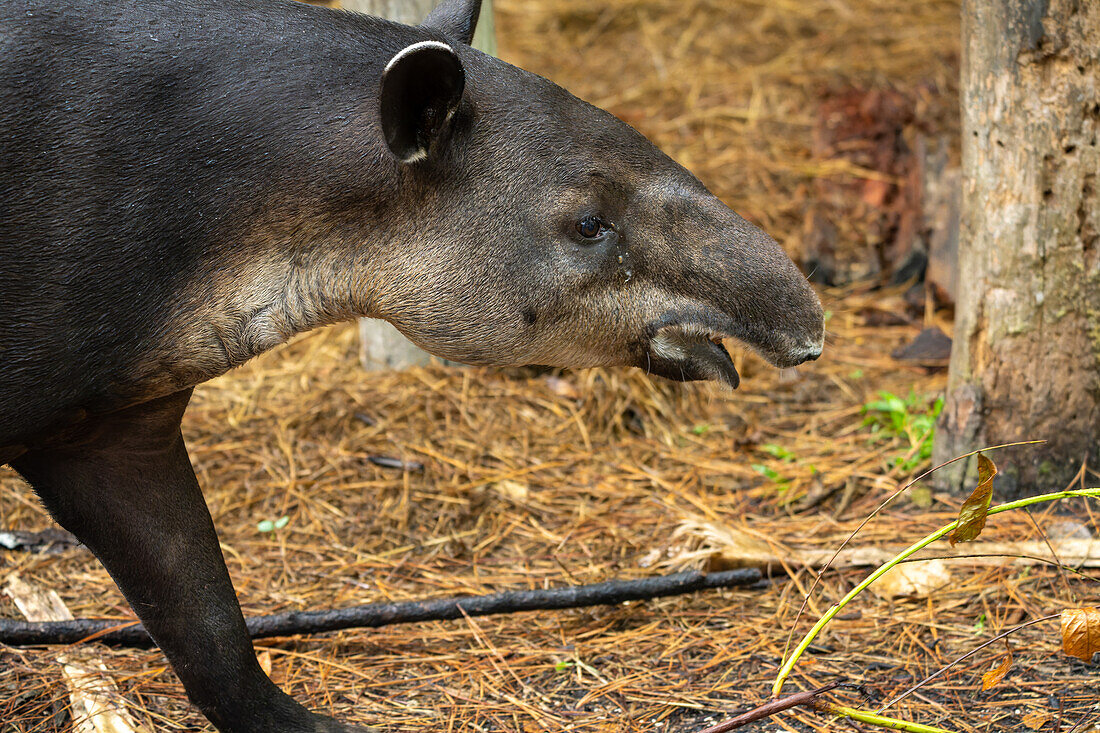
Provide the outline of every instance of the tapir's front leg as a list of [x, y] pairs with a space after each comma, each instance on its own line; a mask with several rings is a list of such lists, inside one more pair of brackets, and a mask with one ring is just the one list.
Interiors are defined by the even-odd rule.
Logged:
[[191, 699], [222, 733], [316, 733], [354, 730], [306, 710], [277, 688], [259, 667], [220, 549], [212, 522], [187, 455], [178, 424], [190, 395], [189, 390], [81, 425], [66, 442], [32, 451], [15, 460], [14, 467], [28, 480], [56, 519], [93, 551], [113, 577], [181, 679]]

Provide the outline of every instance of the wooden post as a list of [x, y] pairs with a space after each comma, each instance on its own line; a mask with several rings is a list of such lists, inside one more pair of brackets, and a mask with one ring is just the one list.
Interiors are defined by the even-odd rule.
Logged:
[[[393, 368], [397, 369], [430, 363], [432, 357], [409, 341], [387, 322], [375, 319], [360, 319], [360, 355], [364, 368], [371, 370]], [[342, 0], [342, 8], [386, 18], [410, 25], [417, 25], [438, 4], [438, 0]], [[489, 53], [495, 53], [496, 48], [492, 8], [492, 0], [483, 0], [480, 18], [474, 40], [474, 47]]]
[[434, 0], [344, 0], [340, 3], [342, 8], [353, 11], [386, 18], [410, 25], [417, 25], [438, 3]]
[[[1100, 2], [1089, 0], [964, 0], [962, 7], [963, 48], [962, 93], [963, 208], [959, 256], [959, 298], [946, 404], [937, 429], [933, 462], [938, 463], [982, 446], [1042, 438], [1048, 443], [995, 454], [1005, 480], [999, 498], [1063, 489], [1086, 460], [1093, 471], [1100, 469], [1100, 138]], [[957, 491], [972, 488], [973, 468], [957, 463], [937, 474], [939, 483]]]
[[[410, 25], [416, 25], [438, 4], [440, 0], [342, 0], [341, 7], [345, 9], [385, 18]], [[483, 0], [480, 17], [473, 44], [475, 48], [495, 55], [496, 51], [495, 32], [492, 0]]]

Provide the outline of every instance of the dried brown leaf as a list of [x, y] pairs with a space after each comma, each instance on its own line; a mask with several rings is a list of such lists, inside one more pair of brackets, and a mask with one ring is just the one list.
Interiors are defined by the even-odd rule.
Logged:
[[1001, 682], [1011, 668], [1014, 660], [1011, 646], [1006, 643], [1006, 653], [999, 664], [994, 668], [984, 673], [982, 677], [982, 690], [987, 691]]
[[1083, 607], [1085, 608], [1067, 609], [1062, 612], [1061, 623], [1063, 650], [1065, 654], [1090, 662], [1095, 654], [1100, 653], [1100, 608], [1094, 607]]
[[948, 538], [952, 546], [960, 542], [967, 542], [975, 540], [984, 528], [992, 496], [992, 480], [997, 473], [997, 469], [993, 462], [980, 452], [977, 457], [979, 481], [977, 486], [961, 507], [958, 519], [958, 525]]
[[1035, 710], [1023, 716], [1022, 721], [1023, 725], [1032, 730], [1037, 730], [1041, 728], [1054, 717], [1050, 712], [1043, 710]]
[[708, 572], [745, 567], [765, 567], [784, 563], [801, 564], [801, 558], [776, 543], [770, 543], [741, 528], [695, 519], [683, 520], [670, 539], [684, 545], [679, 553], [670, 557], [666, 564], [677, 568], [692, 567], [702, 559]]
[[545, 379], [545, 382], [552, 392], [560, 397], [572, 400], [581, 400], [582, 394], [571, 381], [555, 376], [550, 376]]

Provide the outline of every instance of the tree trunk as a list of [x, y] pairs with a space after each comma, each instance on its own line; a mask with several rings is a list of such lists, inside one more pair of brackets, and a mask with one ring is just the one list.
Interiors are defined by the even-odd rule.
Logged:
[[[432, 356], [410, 342], [395, 328], [385, 321], [374, 319], [360, 319], [360, 353], [362, 365], [368, 370], [385, 369], [397, 369], [430, 363]], [[438, 4], [440, 0], [342, 0], [341, 8], [385, 18], [409, 25], [417, 25]], [[494, 55], [496, 49], [492, 7], [492, 0], [483, 0], [479, 22], [476, 30], [473, 47]]]
[[[963, 218], [959, 257], [959, 298], [946, 404], [938, 426], [933, 459], [938, 463], [985, 445], [1042, 438], [1047, 444], [998, 453], [996, 460], [1005, 478], [999, 497], [1007, 498], [1065, 486], [1086, 460], [1094, 470], [1100, 468], [1100, 188], [1096, 177], [1100, 167], [1100, 3], [1093, 0], [964, 0], [962, 86]], [[971, 466], [958, 463], [939, 473], [939, 483], [958, 491], [975, 469]]]

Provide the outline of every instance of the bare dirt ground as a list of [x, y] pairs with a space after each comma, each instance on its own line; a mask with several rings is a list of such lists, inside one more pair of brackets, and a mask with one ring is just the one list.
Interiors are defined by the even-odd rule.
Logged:
[[[259, 641], [256, 646], [275, 680], [300, 700], [352, 722], [413, 731], [695, 731], [765, 700], [791, 631], [798, 637], [866, 571], [844, 566], [825, 575], [797, 627], [795, 616], [814, 575], [793, 562], [801, 549], [835, 549], [884, 497], [928, 465], [912, 441], [945, 381], [942, 372], [896, 362], [888, 354], [932, 323], [949, 330], [950, 312], [915, 309], [901, 288], [874, 290], [870, 282], [822, 292], [830, 314], [827, 352], [819, 362], [779, 373], [749, 353], [736, 353], [744, 380], [739, 391], [661, 382], [626, 369], [544, 374], [441, 367], [371, 375], [357, 369], [354, 327], [342, 326], [311, 334], [197, 390], [183, 428], [245, 611], [250, 614], [577, 584], [724, 564], [739, 553], [715, 540], [721, 532], [762, 542], [786, 562], [768, 586], [582, 610], [537, 612]], [[845, 158], [815, 156], [813, 136], [823, 96], [833, 89], [890, 89], [911, 98], [924, 130], [950, 136], [957, 128], [958, 7], [954, 2], [809, 0], [805, 2], [497, 0], [501, 55], [626, 118], [689, 168], [737, 210], [766, 227], [797, 256], [820, 180], [851, 196], [852, 223], [838, 235], [848, 263], [870, 256], [865, 170]], [[1097, 602], [1097, 570], [1074, 575], [1045, 564], [1014, 565], [1011, 558], [952, 565], [940, 588], [916, 598], [866, 595], [832, 624], [798, 667], [786, 690], [810, 689], [838, 678], [865, 686], [831, 698], [871, 708], [983, 642], [1022, 621]], [[957, 731], [1095, 730], [1100, 670], [1062, 655], [1056, 620], [1011, 637], [1016, 662], [1001, 685], [982, 693], [980, 676], [1004, 657], [1003, 644], [982, 651], [891, 710], [892, 715]], [[0, 647], [0, 732], [67, 731], [73, 727], [57, 658], [66, 649]], [[79, 548], [52, 555], [2, 551], [0, 571], [57, 591], [76, 616], [133, 620], [133, 614], [91, 554]], [[93, 644], [138, 720], [158, 731], [209, 731], [158, 652], [110, 649]], [[926, 487], [900, 500], [858, 536], [855, 546], [900, 548], [955, 517], [959, 502]], [[1098, 533], [1097, 508], [1081, 503], [992, 518], [985, 539], [1021, 542], [1068, 520]], [[16, 475], [0, 471], [0, 526], [39, 531], [53, 525]], [[748, 730], [813, 731], [853, 727], [809, 711], [794, 711]], [[898, 431], [881, 412], [864, 410], [885, 391], [906, 402]], [[14, 604], [0, 595], [0, 616], [19, 617]], [[379, 467], [371, 456], [399, 459], [406, 467]], [[257, 525], [284, 517], [285, 527], [261, 532]]]

